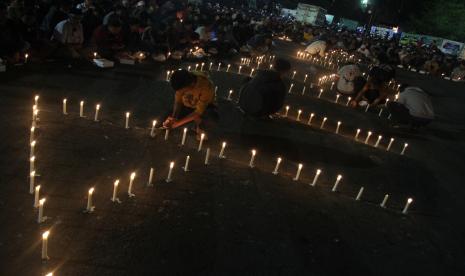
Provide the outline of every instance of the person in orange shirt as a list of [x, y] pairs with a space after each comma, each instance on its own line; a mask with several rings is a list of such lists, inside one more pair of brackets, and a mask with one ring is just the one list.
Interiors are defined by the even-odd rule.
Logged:
[[215, 108], [213, 104], [215, 96], [214, 87], [212, 83], [205, 74], [198, 72], [190, 72], [186, 70], [177, 70], [172, 75], [170, 81], [171, 86], [175, 92], [175, 97], [173, 110], [170, 116], [164, 121], [163, 126], [166, 128], [177, 128], [192, 122], [195, 122], [197, 137], [199, 137], [202, 133], [206, 134], [204, 129], [206, 117], [214, 113]]

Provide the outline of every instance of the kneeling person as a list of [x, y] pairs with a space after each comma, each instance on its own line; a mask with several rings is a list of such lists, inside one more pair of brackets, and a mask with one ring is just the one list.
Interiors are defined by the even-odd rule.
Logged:
[[175, 99], [172, 114], [164, 121], [163, 126], [167, 128], [177, 128], [191, 122], [195, 123], [198, 138], [202, 133], [206, 133], [204, 129], [208, 113], [211, 113], [214, 108], [213, 104], [214, 100], [214, 88], [212, 83], [204, 74], [196, 72], [189, 72], [185, 70], [178, 70], [173, 73], [170, 80], [171, 87], [175, 90]]

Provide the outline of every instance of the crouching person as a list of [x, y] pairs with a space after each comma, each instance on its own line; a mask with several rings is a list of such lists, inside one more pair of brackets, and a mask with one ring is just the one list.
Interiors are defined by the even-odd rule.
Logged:
[[388, 109], [391, 114], [391, 120], [396, 124], [400, 124], [409, 125], [413, 128], [423, 127], [431, 123], [434, 118], [434, 112], [431, 100], [427, 93], [418, 87], [409, 87], [405, 86], [401, 88], [399, 97], [397, 101], [388, 103]]
[[170, 115], [166, 119], [163, 124], [164, 128], [174, 129], [185, 125], [194, 121], [197, 138], [199, 140], [202, 133], [207, 134], [208, 127], [217, 117], [216, 108], [214, 105], [214, 87], [211, 81], [204, 74], [196, 72], [189, 72], [186, 70], [177, 70], [172, 75], [170, 81], [171, 86], [175, 92], [175, 96], [173, 109]]

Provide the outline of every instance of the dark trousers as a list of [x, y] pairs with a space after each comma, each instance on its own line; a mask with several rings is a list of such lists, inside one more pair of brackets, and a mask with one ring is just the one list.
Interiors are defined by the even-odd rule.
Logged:
[[387, 106], [389, 111], [391, 115], [391, 120], [396, 123], [403, 124], [407, 124], [412, 126], [413, 127], [422, 127], [428, 125], [433, 120], [423, 118], [415, 117], [410, 114], [408, 109], [403, 105], [399, 103], [395, 102], [389, 102]]

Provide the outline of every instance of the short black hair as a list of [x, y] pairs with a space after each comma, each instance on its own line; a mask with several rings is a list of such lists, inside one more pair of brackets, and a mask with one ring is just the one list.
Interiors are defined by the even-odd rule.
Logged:
[[291, 70], [291, 65], [289, 61], [284, 59], [278, 58], [277, 58], [274, 63], [274, 65], [273, 65], [276, 71], [280, 73], [285, 73]]
[[196, 76], [186, 70], [182, 69], [184, 70], [178, 70], [173, 73], [170, 80], [170, 84], [172, 88], [176, 91], [189, 86], [196, 82]]

